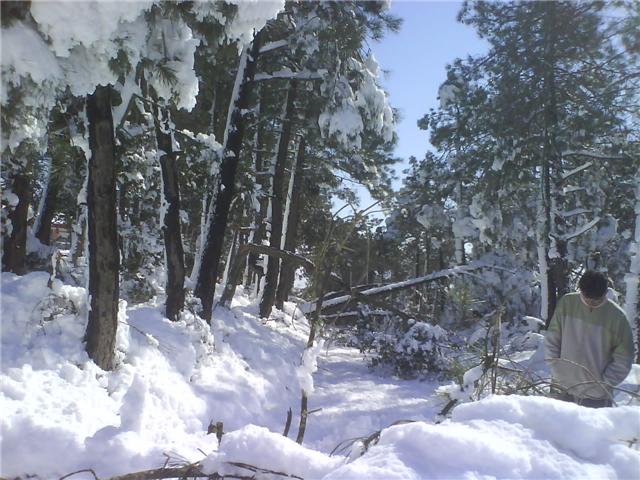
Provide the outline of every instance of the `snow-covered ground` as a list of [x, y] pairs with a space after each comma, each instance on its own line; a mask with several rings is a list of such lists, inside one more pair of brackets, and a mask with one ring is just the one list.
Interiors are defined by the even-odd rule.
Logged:
[[[299, 419], [300, 387], [309, 383], [309, 366], [299, 366], [309, 330], [304, 317], [291, 305], [264, 324], [257, 316], [257, 304], [241, 294], [237, 295], [231, 311], [217, 310], [213, 330], [191, 314], [175, 324], [163, 318], [153, 305], [123, 308], [117, 346], [119, 365], [113, 372], [103, 372], [90, 361], [83, 349], [85, 290], [55, 282], [52, 290], [47, 287], [47, 273], [32, 273], [22, 277], [2, 273], [2, 332], [0, 410], [2, 453], [0, 475], [5, 478], [34, 475], [45, 480], [90, 467], [101, 478], [179, 463], [200, 462], [203, 472], [249, 473], [232, 462], [243, 463], [308, 479], [543, 478], [640, 478], [640, 407], [627, 405], [596, 410], [541, 397], [496, 396], [454, 408], [451, 419], [437, 424], [434, 420], [444, 404], [433, 381], [405, 381], [369, 370], [357, 351], [327, 342], [320, 351], [309, 402], [310, 415], [302, 447], [282, 434], [289, 407], [294, 413], [289, 437], [295, 438]], [[379, 439], [364, 450], [360, 441], [332, 456], [330, 452], [343, 441], [367, 437], [380, 429]], [[210, 423], [223, 422], [225, 432], [219, 445], [215, 434], [206, 434]], [[637, 386], [640, 382], [640, 366], [635, 366], [626, 383]], [[49, 300], [51, 292], [66, 300], [64, 310]], [[82, 472], [72, 478], [94, 478], [90, 472]], [[413, 421], [386, 428], [398, 420]]]

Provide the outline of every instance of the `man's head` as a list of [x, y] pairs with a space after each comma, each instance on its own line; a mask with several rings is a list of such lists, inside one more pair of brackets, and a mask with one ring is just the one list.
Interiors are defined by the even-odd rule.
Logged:
[[606, 299], [606, 296], [608, 288], [608, 281], [605, 275], [599, 272], [591, 270], [587, 270], [580, 279], [578, 283], [578, 287], [584, 302], [591, 307], [596, 307], [602, 305]]

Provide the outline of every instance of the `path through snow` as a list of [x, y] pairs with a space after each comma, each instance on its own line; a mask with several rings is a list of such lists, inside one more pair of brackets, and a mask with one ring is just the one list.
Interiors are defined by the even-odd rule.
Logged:
[[309, 401], [309, 410], [322, 409], [310, 417], [305, 438], [305, 445], [329, 453], [338, 442], [351, 438], [367, 436], [400, 420], [418, 420], [431, 421], [442, 407], [442, 400], [434, 396], [434, 392], [438, 385], [434, 382], [401, 380], [392, 376], [380, 376], [379, 370], [371, 371], [359, 351], [348, 347], [333, 346], [323, 350], [318, 362], [318, 370], [314, 375], [315, 390]]

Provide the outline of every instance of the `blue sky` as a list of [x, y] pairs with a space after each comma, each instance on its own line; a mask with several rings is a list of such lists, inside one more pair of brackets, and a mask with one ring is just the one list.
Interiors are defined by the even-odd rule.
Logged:
[[[391, 13], [404, 19], [400, 33], [387, 35], [382, 42], [374, 42], [370, 45], [381, 68], [390, 72], [382, 78], [383, 85], [389, 94], [392, 106], [399, 109], [402, 117], [396, 129], [399, 137], [396, 155], [406, 160], [412, 155], [422, 159], [428, 148], [428, 132], [419, 130], [416, 122], [438, 104], [437, 95], [439, 86], [445, 80], [445, 66], [456, 58], [485, 53], [488, 49], [487, 43], [478, 37], [473, 28], [457, 22], [456, 17], [463, 2], [451, 1], [417, 1], [393, 0], [391, 4]], [[396, 170], [400, 177], [405, 166], [397, 165]], [[400, 187], [399, 180], [394, 186]]]

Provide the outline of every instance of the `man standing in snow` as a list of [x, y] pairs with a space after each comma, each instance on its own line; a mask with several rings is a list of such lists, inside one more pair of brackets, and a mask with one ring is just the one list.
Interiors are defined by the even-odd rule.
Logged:
[[567, 294], [560, 299], [545, 337], [545, 359], [550, 366], [553, 382], [557, 385], [559, 392], [555, 397], [563, 400], [570, 401], [589, 407], [606, 407], [612, 405], [612, 388], [623, 381], [630, 371], [634, 356], [634, 349], [631, 328], [621, 307], [607, 297], [608, 285], [607, 278], [600, 272], [588, 270], [581, 277], [578, 284], [579, 292]]

